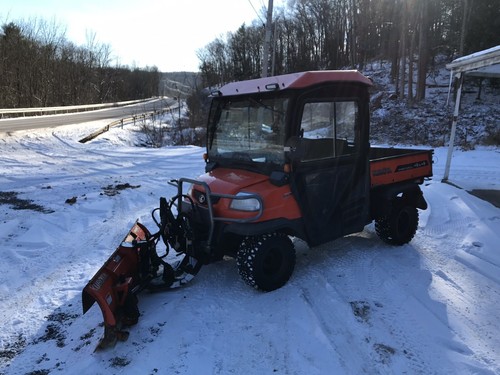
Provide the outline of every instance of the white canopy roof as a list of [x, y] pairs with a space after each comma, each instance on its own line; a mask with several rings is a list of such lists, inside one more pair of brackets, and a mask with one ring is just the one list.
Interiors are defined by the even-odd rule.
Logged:
[[462, 88], [464, 75], [484, 77], [500, 78], [500, 45], [491, 48], [458, 58], [445, 66], [450, 70], [450, 83], [448, 95], [448, 101], [450, 96], [452, 79], [456, 75], [459, 79], [459, 85], [457, 93], [450, 137], [448, 152], [443, 181], [448, 180], [455, 138], [456, 127], [458, 119]]
[[446, 65], [447, 69], [451, 70], [452, 74], [463, 72], [467, 75], [491, 77], [500, 77], [500, 45], [495, 47], [458, 58]]

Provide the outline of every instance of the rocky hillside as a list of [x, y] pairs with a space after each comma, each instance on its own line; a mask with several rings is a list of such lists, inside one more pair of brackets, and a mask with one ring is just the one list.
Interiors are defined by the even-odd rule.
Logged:
[[[453, 92], [447, 105], [449, 78], [449, 72], [443, 63], [428, 75], [426, 97], [423, 102], [416, 104], [411, 104], [396, 97], [395, 86], [389, 78], [390, 64], [378, 64], [368, 65], [363, 73], [371, 77], [375, 83], [371, 94], [372, 118], [371, 137], [373, 143], [427, 145], [434, 147], [442, 146], [447, 144], [451, 128], [454, 105]], [[481, 90], [479, 86], [479, 78], [466, 78], [462, 95], [462, 101], [456, 135], [455, 144], [465, 149], [473, 149], [478, 145], [500, 145], [500, 81], [487, 79], [483, 80]]]

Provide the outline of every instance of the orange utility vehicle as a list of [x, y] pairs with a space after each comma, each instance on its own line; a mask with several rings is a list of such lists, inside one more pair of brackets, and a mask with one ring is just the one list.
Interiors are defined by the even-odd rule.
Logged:
[[[418, 225], [418, 209], [428, 208], [420, 187], [425, 178], [432, 176], [432, 150], [371, 147], [369, 141], [369, 89], [373, 82], [357, 71], [309, 71], [227, 84], [213, 93], [207, 128], [206, 173], [196, 179], [183, 178], [169, 182], [177, 187], [178, 194], [170, 199], [160, 198], [160, 206], [151, 213], [160, 230], [153, 234], [142, 224], [136, 223], [119, 247], [83, 290], [83, 309], [85, 313], [96, 300], [103, 313], [105, 333], [99, 347], [106, 347], [127, 336], [120, 328], [136, 323], [139, 316], [136, 294], [145, 289], [154, 291], [175, 288], [191, 280], [203, 264], [219, 260], [225, 255], [235, 256], [241, 277], [249, 285], [264, 291], [271, 291], [281, 287], [289, 280], [295, 265], [295, 249], [291, 238], [297, 237], [314, 246], [360, 231], [368, 224], [375, 220], [375, 230], [382, 240], [392, 245], [402, 245], [412, 240]], [[170, 248], [183, 257], [174, 265], [166, 262]], [[160, 240], [167, 248], [157, 253]]]

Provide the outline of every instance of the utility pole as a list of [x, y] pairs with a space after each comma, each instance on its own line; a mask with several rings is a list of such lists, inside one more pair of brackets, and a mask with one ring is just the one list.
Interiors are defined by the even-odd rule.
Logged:
[[268, 77], [269, 53], [271, 36], [272, 28], [272, 22], [273, 4], [273, 0], [269, 0], [268, 4], [266, 24], [265, 27], [265, 36], [263, 50], [263, 57], [262, 70], [261, 77]]
[[177, 97], [178, 107], [178, 129], [180, 133], [180, 141], [182, 145], [184, 144], [183, 133], [182, 129], [181, 116], [181, 97], [180, 99], [181, 92], [180, 88], [176, 85], [178, 84], [174, 84], [175, 89], [177, 89], [178, 93]]
[[273, 45], [272, 49], [271, 68], [271, 76], [274, 76], [275, 74], [276, 57], [277, 37], [277, 18], [274, 23], [273, 37], [273, 41], [272, 45]]

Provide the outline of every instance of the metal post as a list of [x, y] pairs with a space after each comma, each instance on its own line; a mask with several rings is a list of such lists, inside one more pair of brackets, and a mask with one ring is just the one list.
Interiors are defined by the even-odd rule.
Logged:
[[456, 131], [456, 127], [458, 119], [459, 110], [461, 98], [461, 94], [463, 82], [463, 73], [459, 72], [461, 73], [456, 74], [459, 81], [459, 86], [455, 103], [455, 107], [453, 117], [452, 127], [450, 137], [446, 163], [444, 176], [442, 182], [448, 181], [449, 174], [452, 156], [454, 146], [454, 142]]
[[448, 92], [446, 104], [446, 106], [448, 106], [450, 97], [452, 84], [453, 78], [453, 70], [451, 70], [450, 73], [450, 78]]

